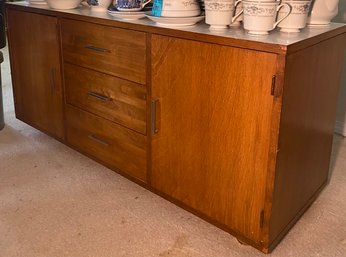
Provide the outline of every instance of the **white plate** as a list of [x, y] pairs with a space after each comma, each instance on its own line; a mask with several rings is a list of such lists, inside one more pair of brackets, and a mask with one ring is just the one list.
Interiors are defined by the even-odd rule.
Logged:
[[134, 20], [143, 18], [147, 15], [142, 11], [135, 12], [131, 11], [129, 12], [121, 11], [110, 11], [109, 9], [108, 13], [114, 17], [126, 20]]
[[138, 12], [142, 10], [144, 8], [118, 8], [116, 9], [122, 12]]
[[153, 21], [158, 25], [160, 25], [168, 27], [179, 27], [190, 26], [194, 25], [205, 18], [205, 16], [184, 17], [162, 17], [154, 16], [147, 12], [146, 15], [146, 17]]
[[307, 24], [307, 27], [312, 28], [325, 28], [330, 26], [330, 23], [326, 24]]
[[29, 0], [28, 3], [34, 5], [46, 5], [47, 4], [45, 0]]

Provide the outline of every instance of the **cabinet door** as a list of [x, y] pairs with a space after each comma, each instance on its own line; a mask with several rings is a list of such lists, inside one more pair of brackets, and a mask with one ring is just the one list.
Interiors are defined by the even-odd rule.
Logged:
[[152, 187], [188, 206], [210, 219], [255, 242], [259, 242], [261, 237], [261, 213], [264, 208], [267, 168], [270, 148], [270, 129], [273, 101], [271, 93], [272, 76], [276, 73], [276, 55], [272, 54], [186, 40], [152, 35], [152, 83], [153, 117], [152, 154], [151, 183]]
[[57, 29], [57, 18], [53, 17], [18, 11], [8, 10], [9, 45], [13, 85], [14, 91], [16, 116], [25, 122], [47, 133], [59, 138], [63, 138], [62, 92], [61, 71], [60, 65], [59, 44]]

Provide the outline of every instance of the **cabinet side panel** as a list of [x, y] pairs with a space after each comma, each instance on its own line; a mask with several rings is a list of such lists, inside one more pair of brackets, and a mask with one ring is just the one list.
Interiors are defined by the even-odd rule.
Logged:
[[343, 53], [345, 46], [345, 36], [341, 35], [295, 53], [287, 57], [280, 131], [279, 142], [279, 152], [277, 158], [277, 167], [270, 228], [270, 240], [272, 249], [312, 202], [323, 187], [327, 183], [336, 111], [337, 98]]
[[275, 73], [277, 55], [210, 44], [152, 35], [152, 96], [157, 102], [156, 125], [159, 131], [152, 136], [152, 187], [191, 207], [211, 219], [254, 242], [259, 243], [261, 231], [261, 218], [264, 202], [268, 158], [269, 154], [273, 97], [271, 93], [272, 77]]

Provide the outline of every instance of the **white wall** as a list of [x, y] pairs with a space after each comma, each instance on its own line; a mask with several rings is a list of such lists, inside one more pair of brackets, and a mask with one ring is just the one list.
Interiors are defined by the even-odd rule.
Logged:
[[[343, 72], [341, 81], [339, 97], [338, 101], [338, 105], [337, 118], [335, 131], [340, 134], [341, 134], [346, 137], [346, 52], [345, 50]], [[346, 0], [340, 0], [339, 3], [339, 9], [338, 16], [334, 18], [333, 22], [342, 22], [346, 23]]]

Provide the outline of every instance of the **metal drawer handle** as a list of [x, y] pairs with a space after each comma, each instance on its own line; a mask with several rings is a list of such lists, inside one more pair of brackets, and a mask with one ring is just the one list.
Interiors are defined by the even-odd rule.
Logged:
[[110, 50], [103, 48], [98, 47], [91, 45], [87, 45], [83, 47], [85, 48], [93, 51], [100, 52], [106, 52], [110, 53]]
[[87, 94], [87, 95], [98, 99], [104, 101], [110, 101], [111, 99], [111, 98], [104, 95], [99, 94], [95, 92], [89, 91]]
[[111, 145], [109, 143], [99, 139], [93, 134], [91, 134], [87, 137], [90, 139], [102, 145], [107, 147]]

